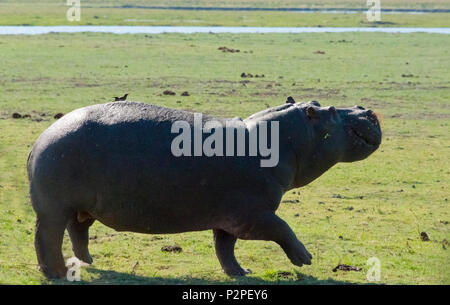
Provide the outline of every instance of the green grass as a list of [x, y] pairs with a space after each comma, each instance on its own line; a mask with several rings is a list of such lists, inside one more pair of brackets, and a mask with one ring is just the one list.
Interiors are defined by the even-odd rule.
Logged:
[[[272, 242], [238, 241], [236, 254], [241, 264], [254, 272], [249, 277], [232, 280], [223, 274], [214, 253], [210, 231], [170, 235], [148, 235], [116, 232], [98, 223], [92, 226], [90, 248], [95, 264], [82, 270], [83, 283], [118, 284], [153, 283], [234, 283], [315, 284], [366, 283], [367, 259], [376, 255], [381, 261], [381, 284], [450, 284], [450, 251], [444, 241], [450, 241], [449, 188], [450, 136], [449, 132], [450, 98], [449, 36], [425, 34], [382, 34], [346, 33], [340, 34], [230, 35], [197, 34], [193, 35], [165, 34], [161, 35], [55, 34], [36, 36], [0, 36], [0, 186], [0, 283], [15, 284], [64, 283], [47, 281], [37, 270], [33, 241], [35, 215], [29, 201], [25, 166], [28, 152], [39, 134], [55, 121], [52, 116], [59, 111], [65, 113], [79, 107], [110, 101], [113, 96], [130, 93], [130, 99], [182, 109], [190, 109], [224, 117], [245, 116], [262, 109], [280, 104], [291, 94], [297, 101], [318, 100], [324, 105], [349, 106], [358, 104], [381, 113], [384, 138], [380, 149], [366, 160], [349, 164], [338, 164], [309, 186], [287, 193], [277, 213], [288, 222], [314, 256], [312, 265], [299, 268], [292, 265], [279, 247]], [[361, 267], [362, 272], [331, 271], [339, 262]], [[161, 252], [160, 247], [177, 243], [184, 249], [180, 254]], [[73, 256], [70, 243], [66, 235], [63, 252], [66, 258]], [[240, 53], [223, 53], [217, 49], [221, 46], [240, 49]], [[265, 75], [265, 78], [240, 78], [242, 72]], [[29, 114], [31, 118], [11, 119], [13, 112]], [[424, 242], [419, 238], [422, 231], [427, 232], [432, 241]], [[175, 91], [177, 96], [161, 95], [166, 88]], [[180, 97], [181, 91], [189, 91], [190, 97]]]
[[[170, 2], [166, 0], [81, 0], [82, 6], [99, 7], [126, 6], [158, 6], [162, 7], [173, 6], [196, 7], [248, 7], [259, 8], [263, 7], [278, 8], [289, 8], [293, 7], [310, 8], [366, 8], [366, 1], [356, 0], [225, 0], [221, 1], [213, 0], [171, 0]], [[445, 0], [385, 0], [381, 2], [383, 8], [423, 9], [445, 9], [450, 7], [449, 3]], [[46, 5], [65, 5], [67, 0], [49, 0], [39, 1], [39, 4], [32, 0], [3, 0], [0, 2], [9, 4], [14, 3], [38, 5], [41, 4]]]
[[310, 13], [290, 12], [252, 11], [200, 11], [160, 10], [114, 7], [106, 3], [102, 6], [97, 6], [97, 2], [85, 4], [82, 0], [81, 21], [70, 22], [66, 18], [66, 13], [69, 7], [59, 2], [37, 4], [0, 2], [0, 25], [123, 25], [134, 26], [157, 25], [196, 26], [222, 26], [305, 27], [323, 26], [328, 27], [450, 27], [450, 13], [416, 14], [382, 14], [380, 22], [371, 22], [367, 21], [365, 13], [347, 14]]

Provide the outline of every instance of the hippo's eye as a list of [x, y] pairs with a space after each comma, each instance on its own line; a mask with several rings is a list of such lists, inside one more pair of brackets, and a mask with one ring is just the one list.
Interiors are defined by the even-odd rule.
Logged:
[[312, 108], [311, 106], [306, 108], [306, 114], [309, 119], [318, 118], [318, 115], [316, 111], [313, 107]]
[[328, 109], [329, 112], [333, 114], [336, 114], [337, 112], [336, 108], [334, 106], [330, 106]]

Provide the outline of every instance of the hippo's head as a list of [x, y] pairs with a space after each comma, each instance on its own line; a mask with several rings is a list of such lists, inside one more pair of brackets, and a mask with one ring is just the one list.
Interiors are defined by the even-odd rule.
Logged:
[[302, 107], [313, 132], [316, 143], [315, 150], [320, 152], [320, 156], [338, 162], [351, 162], [361, 160], [366, 158], [378, 148], [381, 142], [381, 134], [380, 124], [376, 115], [370, 110], [366, 110], [360, 106], [355, 106], [350, 108], [320, 107], [319, 102], [313, 101], [306, 104]]
[[[365, 110], [361, 105], [349, 108], [321, 107], [319, 103], [315, 101], [304, 103], [296, 103], [293, 98], [289, 97], [285, 104], [264, 110], [254, 114], [244, 120], [247, 125], [260, 121], [280, 121], [280, 155], [284, 155], [280, 159], [286, 160], [286, 163], [280, 162], [278, 168], [285, 174], [278, 174], [279, 177], [289, 177], [281, 184], [290, 184], [288, 188], [300, 187], [306, 185], [317, 178], [338, 162], [351, 162], [365, 159], [377, 149], [381, 142], [381, 133], [380, 124], [376, 115], [370, 110]], [[292, 177], [285, 173], [294, 170], [293, 181], [288, 180]]]

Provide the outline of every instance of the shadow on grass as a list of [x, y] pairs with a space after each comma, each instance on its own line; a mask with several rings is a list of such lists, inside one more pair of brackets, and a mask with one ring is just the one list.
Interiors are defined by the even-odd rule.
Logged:
[[145, 277], [132, 274], [107, 270], [102, 270], [91, 267], [87, 267], [89, 273], [98, 275], [98, 278], [87, 281], [73, 282], [69, 282], [65, 280], [61, 280], [49, 281], [48, 284], [59, 285], [69, 284], [114, 285], [353, 285], [358, 283], [338, 281], [332, 279], [320, 280], [314, 277], [297, 272], [290, 272], [286, 273], [281, 271], [265, 275], [267, 279], [249, 276], [234, 278], [229, 278], [229, 280], [214, 280], [204, 279], [200, 277], [195, 277], [187, 276], [174, 278], [154, 276]]

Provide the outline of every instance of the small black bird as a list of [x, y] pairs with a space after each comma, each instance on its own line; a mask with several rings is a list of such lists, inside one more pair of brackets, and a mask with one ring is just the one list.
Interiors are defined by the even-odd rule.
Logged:
[[290, 96], [289, 96], [286, 101], [286, 103], [294, 104], [295, 102], [295, 100]]
[[114, 97], [114, 101], [126, 101], [128, 94], [128, 93], [123, 96], [121, 97]]

